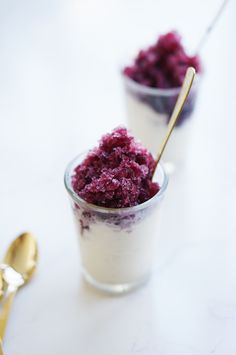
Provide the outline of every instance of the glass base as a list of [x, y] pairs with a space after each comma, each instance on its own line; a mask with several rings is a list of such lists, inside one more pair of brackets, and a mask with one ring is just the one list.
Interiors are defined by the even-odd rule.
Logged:
[[142, 279], [132, 283], [116, 284], [112, 284], [102, 283], [93, 278], [86, 270], [82, 269], [82, 273], [85, 280], [88, 284], [92, 286], [98, 290], [108, 294], [115, 295], [119, 295], [131, 292], [141, 287], [147, 283], [150, 278], [150, 275], [148, 275], [143, 278]]

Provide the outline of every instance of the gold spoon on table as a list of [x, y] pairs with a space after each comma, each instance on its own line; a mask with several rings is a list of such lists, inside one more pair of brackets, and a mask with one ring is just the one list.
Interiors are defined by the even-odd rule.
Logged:
[[154, 176], [156, 168], [161, 158], [174, 127], [186, 101], [190, 91], [195, 75], [195, 69], [191, 67], [190, 66], [187, 70], [181, 90], [174, 108], [167, 128], [167, 132], [161, 144], [158, 154], [157, 153], [156, 166], [153, 175]]
[[1, 298], [2, 297], [4, 293], [3, 284], [3, 278], [1, 268], [0, 271], [0, 300]]
[[[4, 292], [3, 287], [3, 283], [2, 272], [0, 268], [0, 300], [1, 298], [2, 297]], [[0, 341], [0, 355], [4, 355], [1, 342], [1, 338]]]
[[2, 310], [0, 314], [0, 339], [3, 340], [11, 306], [15, 295], [18, 289], [29, 281], [35, 272], [38, 258], [38, 250], [36, 241], [30, 233], [24, 233], [14, 240], [7, 251], [2, 264], [1, 267], [3, 278], [7, 285], [6, 295], [3, 301]]
[[0, 340], [0, 355], [4, 355], [1, 342]]

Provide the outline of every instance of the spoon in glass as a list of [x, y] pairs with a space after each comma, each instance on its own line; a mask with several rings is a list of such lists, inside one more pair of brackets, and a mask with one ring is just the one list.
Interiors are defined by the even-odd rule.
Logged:
[[210, 34], [216, 25], [222, 14], [224, 9], [226, 8], [226, 6], [229, 2], [229, 0], [223, 0], [221, 4], [220, 3], [220, 7], [209, 25], [201, 38], [197, 47], [196, 54], [198, 55], [202, 49]]
[[186, 73], [183, 84], [182, 85], [181, 90], [174, 108], [168, 125], [166, 134], [162, 142], [158, 153], [157, 156], [155, 168], [153, 173], [153, 177], [155, 175], [155, 171], [158, 164], [162, 156], [168, 141], [177, 121], [178, 118], [181, 112], [189, 94], [195, 75], [195, 70], [193, 67], [189, 67], [186, 72]]
[[13, 241], [9, 247], [4, 258], [3, 263], [0, 267], [2, 271], [3, 279], [7, 285], [6, 295], [3, 300], [3, 304], [2, 309], [0, 315], [0, 339], [3, 340], [11, 306], [15, 295], [18, 289], [29, 281], [35, 272], [38, 258], [38, 250], [36, 241], [30, 233], [23, 233]]

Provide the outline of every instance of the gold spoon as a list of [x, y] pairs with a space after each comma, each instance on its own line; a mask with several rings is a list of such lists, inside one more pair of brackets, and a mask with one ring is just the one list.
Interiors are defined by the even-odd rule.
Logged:
[[0, 340], [0, 355], [4, 355], [1, 342]]
[[157, 156], [155, 169], [153, 175], [154, 176], [156, 168], [161, 158], [166, 146], [170, 136], [174, 128], [178, 118], [182, 110], [190, 91], [195, 75], [195, 70], [193, 67], [189, 67], [187, 70], [182, 87], [173, 111], [167, 128], [167, 132], [163, 140], [158, 153]]
[[3, 303], [2, 310], [0, 314], [0, 339], [3, 340], [11, 306], [15, 295], [18, 289], [29, 281], [33, 275], [36, 269], [37, 262], [38, 256], [38, 251], [37, 244], [35, 240], [30, 233], [24, 233], [14, 240], [7, 251], [2, 264], [1, 267], [3, 275], [3, 278], [7, 285], [7, 287], [5, 299], [3, 299]]
[[1, 298], [2, 297], [4, 292], [3, 287], [3, 280], [2, 271], [0, 268], [0, 300]]
[[199, 53], [202, 49], [202, 48], [210, 34], [214, 28], [221, 16], [223, 12], [224, 8], [225, 8], [229, 1], [230, 0], [223, 0], [223, 1], [220, 6], [220, 7], [209, 25], [201, 38], [199, 44], [198, 44], [196, 53], [199, 54]]

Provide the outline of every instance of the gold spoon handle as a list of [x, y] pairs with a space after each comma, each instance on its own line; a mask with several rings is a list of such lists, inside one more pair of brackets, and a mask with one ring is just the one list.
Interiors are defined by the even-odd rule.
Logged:
[[[16, 289], [13, 291], [9, 292], [5, 299], [3, 302], [2, 310], [0, 314], [0, 341], [3, 340], [5, 333], [6, 327], [10, 312], [11, 306], [13, 302], [17, 289]], [[1, 352], [0, 354], [1, 355]]]
[[167, 132], [162, 143], [156, 159], [156, 167], [160, 160], [165, 148], [171, 134], [173, 130], [177, 120], [181, 112], [187, 98], [189, 94], [195, 75], [195, 69], [191, 67], [190, 66], [187, 70], [183, 84], [179, 95], [173, 111], [167, 128]]
[[1, 341], [0, 339], [0, 355], [4, 355], [4, 354]]
[[203, 35], [197, 47], [196, 54], [200, 54], [199, 53], [204, 45], [208, 37], [217, 23], [220, 18], [223, 11], [229, 1], [230, 0], [223, 0], [220, 6], [220, 7], [209, 25]]

